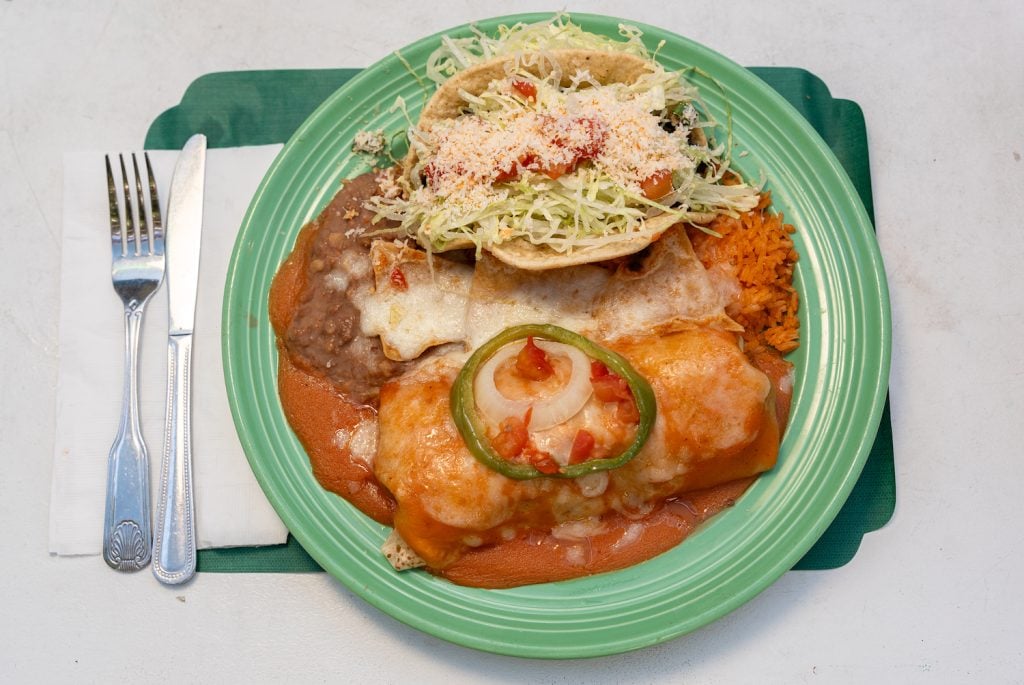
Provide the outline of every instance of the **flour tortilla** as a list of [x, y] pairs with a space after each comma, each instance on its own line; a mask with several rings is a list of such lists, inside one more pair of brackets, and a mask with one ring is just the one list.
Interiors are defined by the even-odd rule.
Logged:
[[[636, 253], [654, 242], [678, 220], [672, 215], [656, 215], [646, 219], [644, 233], [592, 248], [579, 248], [570, 252], [559, 252], [545, 245], [534, 245], [523, 238], [484, 247], [501, 261], [517, 268], [528, 270], [544, 270], [607, 260]], [[521, 59], [519, 66], [543, 78], [560, 69], [562, 84], [566, 86], [577, 72], [586, 69], [597, 83], [632, 83], [645, 74], [652, 72], [651, 61], [634, 55], [607, 51], [568, 49], [552, 51]], [[465, 104], [462, 93], [478, 94], [484, 91], [492, 81], [505, 78], [515, 57], [503, 56], [468, 68], [452, 77], [438, 88], [421, 113], [418, 127], [425, 131], [438, 121], [456, 118], [462, 114]], [[469, 239], [457, 239], [446, 244], [443, 251], [470, 248], [474, 245]], [[403, 163], [406, 175], [410, 174], [418, 159], [415, 150], [410, 150]]]

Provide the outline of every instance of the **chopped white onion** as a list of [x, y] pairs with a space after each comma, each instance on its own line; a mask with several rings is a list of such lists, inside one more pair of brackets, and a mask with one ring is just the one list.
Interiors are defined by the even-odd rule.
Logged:
[[643, 524], [639, 523], [631, 523], [625, 530], [620, 538], [612, 545], [612, 549], [615, 550], [628, 546], [639, 540], [643, 532], [644, 528]]
[[568, 541], [577, 541], [586, 540], [605, 531], [605, 524], [597, 517], [589, 517], [584, 519], [568, 521], [559, 524], [553, 527], [551, 531], [551, 536], [559, 540]]
[[583, 352], [574, 346], [548, 341], [535, 341], [537, 346], [550, 354], [560, 354], [569, 358], [573, 367], [568, 382], [554, 395], [533, 399], [513, 400], [501, 393], [495, 384], [494, 375], [502, 363], [519, 353], [523, 346], [513, 343], [503, 347], [482, 365], [474, 379], [474, 394], [477, 407], [485, 417], [496, 424], [509, 417], [522, 418], [532, 406], [530, 429], [539, 431], [561, 424], [576, 415], [587, 402], [593, 391], [590, 379], [590, 360]]

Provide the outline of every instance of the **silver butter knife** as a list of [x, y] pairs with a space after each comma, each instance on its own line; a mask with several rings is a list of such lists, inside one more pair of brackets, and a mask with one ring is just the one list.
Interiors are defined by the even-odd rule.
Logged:
[[169, 317], [168, 380], [164, 453], [160, 476], [160, 487], [152, 561], [153, 575], [164, 584], [186, 583], [195, 573], [196, 553], [191, 444], [191, 365], [194, 322], [198, 283], [205, 180], [206, 136], [197, 133], [187, 141], [176, 164], [168, 200], [165, 236], [166, 272]]

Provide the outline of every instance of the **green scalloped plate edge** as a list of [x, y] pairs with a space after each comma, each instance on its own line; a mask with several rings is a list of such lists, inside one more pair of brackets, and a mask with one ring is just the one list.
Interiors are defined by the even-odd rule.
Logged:
[[[726, 98], [732, 107], [735, 166], [748, 177], [765, 177], [775, 205], [798, 230], [794, 237], [800, 254], [795, 282], [801, 295], [802, 346], [791, 357], [798, 370], [791, 419], [775, 470], [761, 477], [731, 509], [722, 513], [677, 548], [633, 568], [576, 580], [497, 591], [460, 587], [418, 571], [396, 574], [377, 551], [388, 531], [315, 483], [307, 458], [283, 416], [276, 390], [276, 349], [266, 303], [270, 279], [291, 248], [300, 227], [315, 216], [334, 194], [341, 180], [363, 170], [348, 150], [354, 132], [372, 126], [394, 131], [403, 127], [400, 113], [388, 110], [396, 94], [406, 98], [414, 115], [422, 101], [422, 89], [394, 54], [354, 77], [326, 101], [300, 126], [270, 167], [245, 216], [228, 269], [223, 315], [223, 352], [226, 384], [237, 432], [259, 483], [291, 532], [318, 563], [360, 597], [400, 621], [445, 640], [484, 651], [533, 658], [575, 658], [613, 654], [656, 644], [702, 627], [753, 598], [799, 560], [832, 521], [858, 477], [880, 422], [889, 375], [891, 332], [888, 292], [880, 254], [863, 204], [832, 152], [804, 119], [773, 90], [741, 66], [699, 44], [656, 27], [597, 15], [574, 14], [572, 19], [590, 31], [615, 35], [620, 21], [640, 27], [650, 48], [665, 39], [658, 59], [673, 69], [693, 65], [715, 78], [694, 77], [711, 111], [724, 120]], [[421, 64], [443, 34], [466, 33], [465, 25], [419, 40], [399, 52], [411, 64]], [[474, 23], [486, 31], [518, 21], [539, 21], [552, 15], [546, 13], [500, 17]]]

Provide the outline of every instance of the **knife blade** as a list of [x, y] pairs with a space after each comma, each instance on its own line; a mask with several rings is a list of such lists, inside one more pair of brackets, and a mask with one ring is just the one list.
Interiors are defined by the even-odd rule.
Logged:
[[169, 325], [169, 336], [193, 333], [198, 281], [205, 181], [206, 137], [201, 134], [196, 134], [187, 141], [176, 164], [170, 191], [165, 242], [167, 265]]
[[160, 477], [160, 492], [152, 557], [152, 572], [160, 582], [173, 585], [187, 582], [195, 573], [196, 556], [191, 437], [191, 364], [200, 257], [205, 182], [206, 136], [197, 133], [187, 141], [179, 156], [172, 179], [165, 228], [166, 278], [168, 290], [168, 381], [164, 453]]

